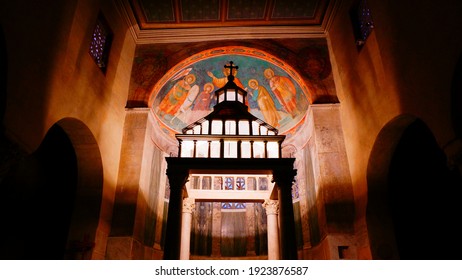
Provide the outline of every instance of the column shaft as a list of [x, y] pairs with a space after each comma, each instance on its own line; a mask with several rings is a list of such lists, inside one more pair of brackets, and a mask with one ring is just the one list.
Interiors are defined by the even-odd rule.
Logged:
[[164, 251], [164, 259], [169, 260], [178, 260], [180, 256], [180, 251], [182, 216], [183, 194], [183, 189], [189, 174], [187, 170], [176, 170], [168, 168], [167, 171], [170, 187], [170, 194], [166, 229], [166, 233]]
[[190, 256], [190, 241], [192, 221], [192, 214], [195, 208], [195, 200], [192, 198], [184, 198], [183, 201], [182, 219], [181, 234], [181, 243], [180, 256], [180, 260], [189, 260]]
[[278, 218], [279, 204], [277, 200], [267, 200], [263, 203], [263, 207], [266, 209], [267, 219], [267, 223], [268, 245], [268, 260], [276, 260], [280, 259], [280, 247], [278, 222]]
[[292, 169], [289, 170], [285, 169], [274, 171], [272, 179], [276, 182], [276, 186], [278, 189], [278, 193], [280, 206], [279, 211], [280, 232], [281, 246], [281, 256], [283, 260], [292, 259], [297, 259], [298, 257], [296, 242], [294, 215], [292, 197], [292, 184], [297, 171]]

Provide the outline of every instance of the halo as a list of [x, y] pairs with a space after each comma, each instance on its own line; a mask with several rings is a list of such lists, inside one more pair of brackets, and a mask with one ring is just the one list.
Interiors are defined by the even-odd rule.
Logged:
[[248, 82], [249, 87], [253, 89], [254, 89], [251, 85], [252, 81], [253, 82], [256, 84], [257, 88], [259, 84], [257, 80], [255, 79], [250, 79]]

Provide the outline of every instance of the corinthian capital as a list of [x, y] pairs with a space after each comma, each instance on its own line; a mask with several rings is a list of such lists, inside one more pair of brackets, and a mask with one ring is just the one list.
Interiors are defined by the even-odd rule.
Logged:
[[267, 215], [277, 215], [279, 211], [279, 201], [277, 200], [273, 200], [267, 199], [262, 205], [266, 210]]

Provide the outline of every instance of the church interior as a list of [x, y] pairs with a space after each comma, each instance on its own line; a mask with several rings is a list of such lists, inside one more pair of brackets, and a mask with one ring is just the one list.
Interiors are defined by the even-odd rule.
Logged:
[[0, 260], [160, 260], [164, 259], [227, 260], [297, 259], [302, 260], [432, 260], [461, 259], [462, 182], [462, 1], [453, 0], [438, 1], [322, 0], [223, 0], [83, 0], [43, 1], [1, 1], [0, 8], [0, 210]]

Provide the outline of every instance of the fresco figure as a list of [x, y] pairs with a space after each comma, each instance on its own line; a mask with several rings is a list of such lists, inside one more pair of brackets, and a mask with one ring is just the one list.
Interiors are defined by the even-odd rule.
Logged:
[[277, 110], [273, 100], [270, 94], [264, 86], [260, 85], [256, 79], [251, 79], [248, 83], [251, 90], [248, 92], [251, 98], [258, 103], [259, 108], [264, 117], [266, 122], [276, 128], [279, 126], [279, 121], [281, 118]]
[[297, 109], [296, 89], [294, 83], [288, 77], [282, 76], [277, 76], [271, 68], [264, 69], [264, 75], [268, 80], [272, 91], [275, 95], [280, 103], [284, 106], [285, 110], [294, 118], [299, 114], [298, 107]]
[[163, 99], [159, 104], [158, 109], [161, 115], [164, 116], [167, 114], [174, 116], [179, 110], [185, 101], [192, 86], [195, 82], [196, 78], [194, 74], [188, 74], [182, 78], [171, 88]]
[[200, 89], [198, 85], [193, 85], [188, 92], [186, 98], [183, 103], [180, 107], [178, 111], [176, 112], [174, 117], [179, 119], [185, 123], [185, 124], [189, 124], [191, 121], [192, 116], [191, 111], [192, 106], [198, 95]]
[[197, 97], [191, 110], [195, 110], [210, 111], [211, 107], [211, 102], [214, 97], [213, 91], [215, 86], [211, 83], [206, 83], [203, 88], [203, 90]]
[[212, 100], [214, 100], [214, 85], [211, 83], [207, 83], [203, 86], [203, 90], [195, 97], [194, 103], [190, 106], [191, 110], [188, 113], [188, 118], [184, 121], [188, 124], [201, 118], [205, 116], [210, 113], [212, 106], [213, 108]]

